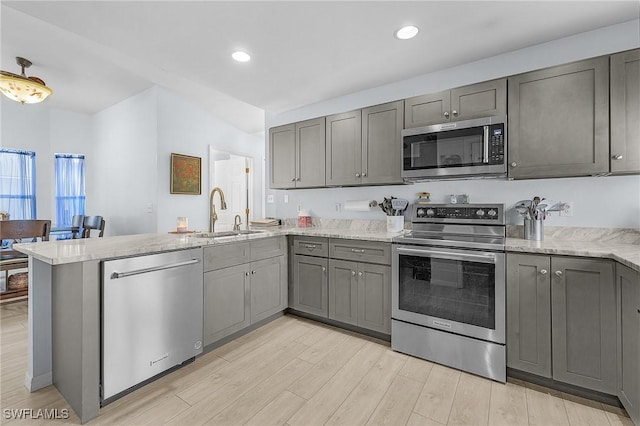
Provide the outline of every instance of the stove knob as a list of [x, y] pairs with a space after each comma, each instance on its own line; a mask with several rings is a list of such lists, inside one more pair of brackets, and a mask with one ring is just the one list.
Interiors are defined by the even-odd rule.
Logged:
[[476, 215], [479, 217], [483, 217], [485, 213], [485, 211], [481, 209], [480, 209], [476, 211]]
[[497, 211], [492, 209], [487, 212], [488, 216], [493, 217], [495, 217], [497, 215]]
[[416, 213], [418, 217], [424, 217], [425, 215], [425, 210], [421, 208], [419, 210], [418, 208]]
[[433, 209], [429, 209], [426, 211], [426, 215], [431, 217], [435, 215], [435, 211]]

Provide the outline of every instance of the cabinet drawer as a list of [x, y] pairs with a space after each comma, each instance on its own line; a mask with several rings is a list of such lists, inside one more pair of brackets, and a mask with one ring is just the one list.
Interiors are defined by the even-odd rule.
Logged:
[[328, 257], [329, 250], [328, 249], [328, 239], [320, 237], [301, 237], [297, 236], [293, 238], [293, 253], [295, 254], [312, 256], [323, 257]]
[[391, 262], [391, 243], [372, 242], [368, 241], [352, 240], [332, 239], [329, 244], [329, 257], [335, 259], [351, 260], [389, 265]]
[[250, 242], [251, 252], [250, 257], [252, 262], [253, 261], [270, 258], [280, 256], [286, 254], [287, 247], [286, 246], [286, 236], [278, 237], [260, 239], [254, 240]]
[[235, 243], [216, 245], [204, 247], [204, 272], [250, 262], [250, 244], [247, 242], [242, 242], [240, 243]]

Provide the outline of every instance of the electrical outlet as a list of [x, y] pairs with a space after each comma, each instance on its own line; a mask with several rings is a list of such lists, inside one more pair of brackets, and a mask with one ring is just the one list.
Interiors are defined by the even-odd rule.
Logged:
[[289, 197], [288, 195], [284, 195], [284, 203], [288, 203], [289, 201]]
[[147, 213], [153, 213], [153, 203], [148, 203], [147, 206]]
[[267, 198], [267, 203], [274, 203], [274, 196], [272, 195], [268, 195]]
[[572, 217], [574, 212], [574, 205], [573, 201], [569, 201], [571, 202], [565, 202], [564, 205], [564, 209], [559, 212], [559, 215], [563, 217]]
[[341, 210], [341, 205], [340, 203], [336, 203], [335, 206], [335, 210], [336, 212], [340, 212]]

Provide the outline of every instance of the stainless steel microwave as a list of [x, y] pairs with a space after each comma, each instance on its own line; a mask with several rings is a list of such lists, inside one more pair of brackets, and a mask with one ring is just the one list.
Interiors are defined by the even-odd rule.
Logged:
[[507, 116], [495, 116], [484, 118], [439, 124], [417, 128], [402, 130], [402, 176], [405, 181], [445, 178], [499, 177], [506, 176], [507, 168], [507, 137]]

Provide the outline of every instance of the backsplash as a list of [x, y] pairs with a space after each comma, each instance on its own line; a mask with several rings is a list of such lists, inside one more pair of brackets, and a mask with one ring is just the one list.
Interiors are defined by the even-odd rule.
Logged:
[[[629, 244], [640, 245], [640, 230], [627, 228], [598, 228], [546, 226], [545, 223], [544, 232], [544, 236], [545, 240], [563, 240], [593, 242], [597, 242], [617, 244]], [[507, 225], [507, 237], [514, 238], [523, 238], [524, 231], [522, 225]]]

